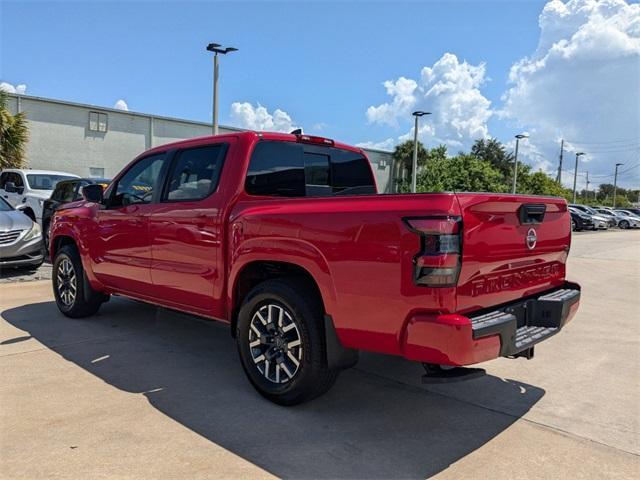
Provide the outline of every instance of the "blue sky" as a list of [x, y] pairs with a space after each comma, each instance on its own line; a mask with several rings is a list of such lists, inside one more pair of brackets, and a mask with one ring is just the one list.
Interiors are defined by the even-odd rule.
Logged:
[[[123, 98], [131, 110], [205, 121], [211, 120], [211, 58], [204, 48], [211, 40], [240, 49], [221, 60], [220, 117], [223, 124], [238, 123], [241, 119], [231, 115], [232, 102], [249, 102], [254, 108], [262, 104], [271, 114], [277, 108], [287, 113], [297, 127], [351, 143], [397, 140], [410, 130], [410, 117], [399, 112], [394, 125], [367, 117], [367, 108], [393, 101], [382, 83], [404, 77], [418, 81], [422, 67], [431, 67], [448, 52], [472, 66], [484, 65], [483, 80], [476, 90], [489, 102], [491, 111], [503, 109], [509, 69], [520, 59], [534, 55], [540, 39], [538, 20], [546, 1], [395, 2], [293, 2], [173, 3], [79, 2], [69, 3], [1, 2], [0, 79], [14, 85], [27, 84], [27, 94], [108, 106]], [[529, 120], [523, 122], [518, 115], [492, 115], [481, 121], [486, 132], [507, 142], [523, 128], [544, 129]], [[525, 152], [533, 163], [547, 168], [555, 162], [553, 150], [556, 140], [547, 128], [545, 142], [537, 142], [535, 152]], [[596, 141], [629, 140], [629, 136], [604, 135]], [[450, 129], [442, 127], [438, 139], [450, 134]], [[631, 142], [598, 145], [635, 146]], [[548, 165], [541, 163], [542, 158], [551, 157]], [[460, 139], [464, 146], [474, 139]]]

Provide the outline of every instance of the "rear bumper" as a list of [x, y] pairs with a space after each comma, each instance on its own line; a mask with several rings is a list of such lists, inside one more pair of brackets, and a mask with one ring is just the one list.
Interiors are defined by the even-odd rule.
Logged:
[[403, 356], [408, 359], [421, 362], [448, 365], [470, 365], [503, 356], [515, 355], [556, 334], [572, 319], [578, 309], [580, 298], [580, 286], [567, 281], [562, 287], [493, 309], [468, 316], [456, 314], [434, 316], [424, 315], [416, 315], [410, 319], [405, 332], [403, 344]]

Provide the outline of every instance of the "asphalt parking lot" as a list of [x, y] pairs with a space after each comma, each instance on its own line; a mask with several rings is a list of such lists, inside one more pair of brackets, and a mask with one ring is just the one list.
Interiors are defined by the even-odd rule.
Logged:
[[0, 285], [0, 478], [267, 478], [493, 478], [638, 478], [640, 474], [640, 317], [636, 302], [640, 289], [640, 230], [575, 234], [567, 275], [583, 285], [582, 309], [563, 332], [537, 347], [533, 361], [501, 359], [486, 363], [487, 376], [462, 383], [429, 387], [420, 384], [421, 366], [382, 355], [363, 354], [357, 367], [343, 373], [334, 388], [319, 400], [293, 408], [278, 407], [260, 398], [245, 380], [227, 327], [124, 299], [113, 299], [91, 320], [70, 320], [58, 314], [48, 280], [8, 281]]

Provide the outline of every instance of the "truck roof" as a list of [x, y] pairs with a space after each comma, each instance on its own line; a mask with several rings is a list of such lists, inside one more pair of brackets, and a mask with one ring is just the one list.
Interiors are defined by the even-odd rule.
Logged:
[[78, 176], [67, 172], [55, 171], [46, 170], [24, 169], [9, 168], [1, 170], [4, 172], [23, 172], [26, 174], [32, 174], [55, 175], [62, 175], [71, 177], [78, 178]]
[[[145, 151], [145, 154], [150, 152], [163, 151], [168, 149], [185, 147], [194, 144], [206, 143], [205, 140], [223, 139], [226, 137], [251, 137], [260, 140], [273, 140], [280, 141], [297, 142], [299, 136], [294, 134], [260, 131], [244, 131], [242, 132], [234, 132], [222, 134], [216, 136], [212, 135], [191, 138], [161, 145]], [[326, 139], [331, 141], [333, 147], [352, 151], [359, 153], [364, 153], [361, 148], [335, 141], [331, 139]], [[319, 137], [313, 136], [313, 138], [322, 139], [326, 137]]]

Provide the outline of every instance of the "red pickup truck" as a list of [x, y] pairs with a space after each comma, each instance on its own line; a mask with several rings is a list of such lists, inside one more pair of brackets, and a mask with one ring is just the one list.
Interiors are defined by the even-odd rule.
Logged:
[[558, 332], [577, 312], [581, 287], [565, 280], [565, 266], [571, 242], [570, 217], [563, 199], [502, 194], [454, 193], [378, 195], [371, 166], [362, 150], [320, 137], [288, 134], [244, 132], [187, 140], [151, 149], [132, 161], [104, 191], [98, 184], [84, 187], [82, 201], [69, 204], [56, 213], [51, 228], [50, 254], [53, 261], [53, 289], [59, 310], [70, 318], [93, 315], [111, 295], [121, 295], [229, 323], [248, 379], [263, 396], [287, 406], [314, 398], [330, 388], [341, 369], [355, 365], [360, 350], [396, 355], [425, 364], [428, 373], [444, 378], [458, 367], [502, 357], [531, 357], [534, 345]]

